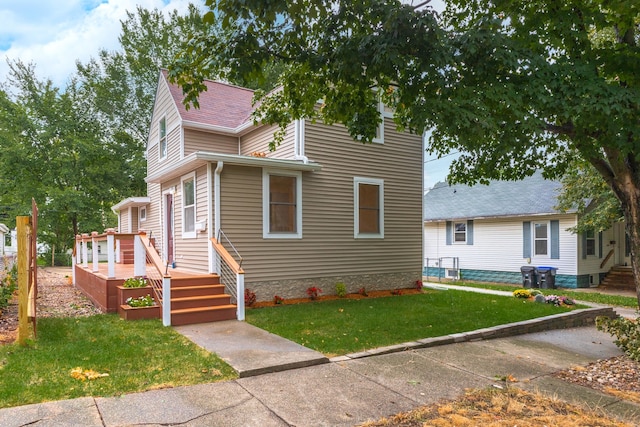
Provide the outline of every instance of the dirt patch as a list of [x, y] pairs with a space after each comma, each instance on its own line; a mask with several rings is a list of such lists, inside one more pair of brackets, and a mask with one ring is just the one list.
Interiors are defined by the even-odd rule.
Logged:
[[[38, 297], [36, 303], [37, 317], [73, 317], [88, 316], [101, 312], [76, 288], [70, 283], [71, 268], [54, 267], [52, 268], [38, 268]], [[17, 337], [18, 321], [18, 302], [15, 296], [9, 306], [0, 313], [0, 344], [13, 343]]]
[[361, 299], [385, 297], [416, 294], [426, 292], [412, 288], [406, 289], [387, 290], [377, 291], [367, 291], [365, 295], [357, 293], [346, 294], [343, 298], [336, 295], [320, 295], [314, 300], [308, 297], [304, 298], [295, 298], [283, 299], [281, 303], [277, 304], [273, 301], [265, 301], [257, 302], [246, 308], [251, 308], [274, 307], [280, 305], [288, 305], [301, 304], [313, 302], [343, 299], [354, 299], [358, 300]]

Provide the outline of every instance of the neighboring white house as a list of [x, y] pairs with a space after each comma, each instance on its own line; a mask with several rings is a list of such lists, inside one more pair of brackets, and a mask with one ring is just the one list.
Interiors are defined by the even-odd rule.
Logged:
[[584, 287], [599, 284], [613, 265], [630, 265], [629, 251], [623, 224], [617, 223], [604, 232], [591, 232], [578, 235], [567, 230], [577, 225], [578, 216], [575, 211], [562, 213], [555, 209], [560, 182], [546, 180], [539, 173], [520, 181], [491, 181], [489, 185], [450, 185], [446, 183], [439, 183], [424, 196], [424, 275], [434, 277], [446, 277], [452, 268], [452, 258], [457, 257], [459, 261], [459, 269], [463, 279], [470, 280], [512, 283], [522, 283], [521, 266], [548, 266], [557, 268], [556, 285], [569, 288]]

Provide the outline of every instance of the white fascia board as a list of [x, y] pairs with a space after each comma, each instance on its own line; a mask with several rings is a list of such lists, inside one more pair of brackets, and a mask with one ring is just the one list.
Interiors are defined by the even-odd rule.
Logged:
[[127, 208], [132, 207], [136, 207], [145, 206], [150, 204], [150, 197], [144, 196], [146, 197], [131, 197], [123, 200], [111, 208], [114, 213], [116, 213], [121, 210]]
[[182, 121], [183, 128], [187, 128], [197, 130], [204, 130], [226, 135], [239, 136], [254, 128], [254, 125], [252, 121], [246, 122], [235, 128], [220, 126], [210, 125], [198, 122], [190, 121]]
[[558, 215], [566, 215], [577, 214], [573, 211], [568, 211], [566, 212], [559, 212], [537, 213], [528, 213], [508, 215], [485, 216], [467, 217], [444, 218], [430, 219], [424, 219], [424, 223], [431, 223], [449, 221], [478, 220], [491, 219], [523, 218], [526, 217], [557, 216]]
[[289, 170], [304, 171], [318, 171], [323, 167], [319, 164], [310, 162], [306, 164], [300, 161], [294, 160], [288, 160], [224, 154], [198, 151], [190, 154], [179, 161], [172, 164], [145, 178], [146, 183], [161, 183], [182, 175], [210, 162], [222, 162], [226, 165], [232, 165]]

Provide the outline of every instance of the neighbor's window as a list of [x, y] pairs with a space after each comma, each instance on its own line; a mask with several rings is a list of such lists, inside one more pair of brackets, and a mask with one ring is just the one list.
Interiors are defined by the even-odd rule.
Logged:
[[585, 232], [586, 236], [586, 248], [585, 248], [587, 257], [588, 256], [595, 256], [596, 254], [596, 246], [595, 231], [593, 230], [589, 230]]
[[141, 222], [146, 220], [146, 207], [140, 207], [139, 210], [139, 221]]
[[465, 222], [456, 222], [453, 229], [454, 237], [453, 241], [456, 243], [466, 243], [467, 237], [466, 238], [467, 227], [467, 223]]
[[12, 244], [11, 238], [11, 234], [10, 232], [6, 234], [5, 235], [5, 246], [9, 246], [9, 248]]
[[183, 237], [195, 237], [195, 176], [193, 174], [183, 179], [182, 185], [183, 224]]
[[378, 179], [358, 178], [354, 178], [354, 238], [380, 238], [384, 237], [384, 205], [383, 201], [384, 197], [383, 184], [383, 180]]
[[264, 172], [263, 179], [263, 237], [268, 238], [301, 238], [301, 181], [302, 177], [300, 172]]
[[549, 243], [548, 234], [548, 223], [534, 223], [534, 255], [548, 255], [548, 241]]
[[160, 159], [166, 158], [167, 154], [167, 141], [166, 122], [166, 118], [163, 117], [159, 122], [159, 155]]

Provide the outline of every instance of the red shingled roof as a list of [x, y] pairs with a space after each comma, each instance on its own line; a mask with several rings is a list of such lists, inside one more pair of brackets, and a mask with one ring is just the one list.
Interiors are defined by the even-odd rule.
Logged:
[[183, 103], [184, 96], [180, 87], [169, 82], [167, 78], [167, 70], [162, 70], [162, 74], [168, 85], [174, 101], [183, 120], [209, 125], [231, 128], [236, 128], [249, 120], [249, 116], [253, 110], [252, 104], [253, 90], [248, 89], [208, 80], [203, 81], [208, 89], [199, 95], [199, 108], [190, 107], [188, 111]]

